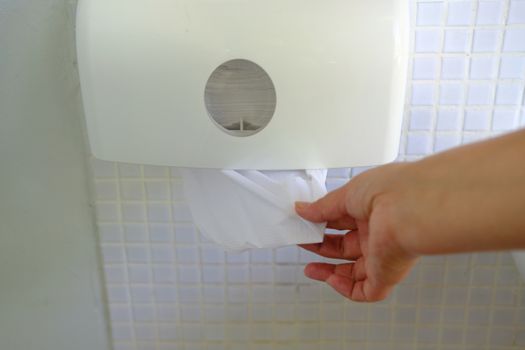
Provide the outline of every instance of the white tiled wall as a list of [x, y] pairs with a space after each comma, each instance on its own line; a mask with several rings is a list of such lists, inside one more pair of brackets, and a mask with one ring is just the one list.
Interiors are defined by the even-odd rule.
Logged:
[[[509, 254], [480, 254], [425, 258], [387, 301], [371, 305], [358, 304], [346, 301], [326, 287], [302, 277], [304, 263], [319, 259], [294, 247], [231, 254], [204, 240], [197, 232], [184, 199], [177, 169], [110, 163], [93, 160], [97, 215], [114, 344], [116, 350], [277, 349], [335, 349], [521, 349], [525, 347], [525, 285], [521, 282]], [[525, 0], [471, 1], [413, 1], [413, 52], [400, 159], [409, 160], [525, 125], [524, 96], [525, 72]], [[328, 185], [333, 189], [364, 169], [339, 169], [330, 171]]]

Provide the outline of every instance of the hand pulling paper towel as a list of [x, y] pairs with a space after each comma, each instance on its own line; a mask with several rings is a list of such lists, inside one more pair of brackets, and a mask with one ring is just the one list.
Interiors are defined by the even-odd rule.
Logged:
[[231, 250], [241, 250], [251, 248], [269, 248], [290, 245], [322, 242], [326, 224], [314, 224], [299, 217], [295, 212], [294, 205], [295, 201], [315, 201], [327, 193], [325, 182], [327, 174], [325, 170], [274, 171], [195, 169], [182, 169], [185, 193], [195, 224], [207, 238]]

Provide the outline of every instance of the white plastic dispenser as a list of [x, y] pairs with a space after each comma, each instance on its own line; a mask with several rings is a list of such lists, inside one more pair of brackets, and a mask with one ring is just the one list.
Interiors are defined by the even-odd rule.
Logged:
[[[297, 169], [320, 169], [372, 165], [391, 161], [397, 156], [403, 110], [408, 52], [408, 3], [403, 0], [190, 0], [79, 0], [77, 15], [77, 45], [80, 76], [90, 147], [94, 156], [102, 160], [216, 170], [184, 170], [185, 178], [206, 180], [208, 190], [200, 195], [213, 195], [209, 182], [215, 177], [218, 185], [228, 178], [241, 191], [247, 191], [257, 196], [266, 195], [264, 202], [279, 201], [286, 220], [269, 220], [264, 235], [271, 236], [276, 227], [286, 221], [295, 221], [297, 232], [309, 225], [295, 216], [292, 203], [298, 198], [312, 200], [321, 195], [317, 186], [326, 174], [322, 171], [285, 171]], [[302, 240], [299, 233], [290, 233], [287, 240], [278, 240], [284, 231], [264, 243], [254, 242], [255, 238], [232, 239], [226, 245], [234, 248], [282, 245], [315, 241], [311, 236]], [[214, 210], [196, 210], [196, 195], [186, 193], [197, 225], [204, 231], [202, 222], [210, 219]], [[249, 207], [251, 201], [243, 194], [233, 193], [224, 201]], [[254, 231], [253, 223], [246, 222], [242, 229]], [[215, 234], [203, 232], [214, 240], [221, 241]], [[254, 215], [253, 211], [235, 215]], [[287, 200], [276, 199], [284, 194]]]

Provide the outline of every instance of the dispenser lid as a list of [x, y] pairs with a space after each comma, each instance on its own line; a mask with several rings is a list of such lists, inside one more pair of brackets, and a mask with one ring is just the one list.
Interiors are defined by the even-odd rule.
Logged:
[[311, 169], [371, 165], [391, 161], [397, 156], [404, 101], [408, 46], [408, 4], [403, 0], [365, 1], [331, 0], [190, 0], [79, 0], [77, 15], [77, 49], [82, 92], [90, 147], [94, 156], [105, 160], [147, 164], [203, 168], [248, 169]]

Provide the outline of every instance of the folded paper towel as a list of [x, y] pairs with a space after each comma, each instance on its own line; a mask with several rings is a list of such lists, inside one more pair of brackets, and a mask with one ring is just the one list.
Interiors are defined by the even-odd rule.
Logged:
[[313, 201], [325, 195], [327, 191], [325, 183], [327, 174], [327, 170], [275, 171], [248, 171], [201, 169], [183, 169], [181, 172], [183, 177], [185, 193], [195, 223], [199, 229], [207, 238], [232, 250], [239, 250], [251, 248], [268, 248], [289, 245], [322, 242], [326, 224], [314, 224], [301, 218], [295, 213], [294, 206], [295, 201]]

